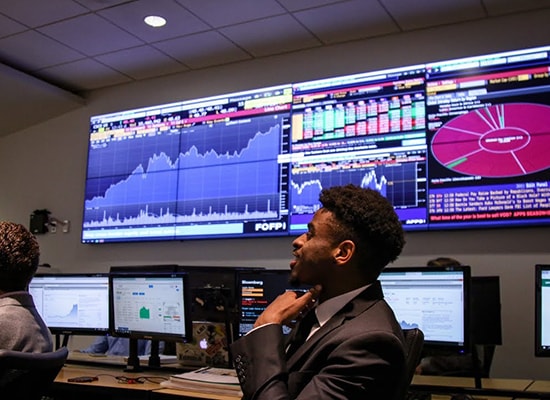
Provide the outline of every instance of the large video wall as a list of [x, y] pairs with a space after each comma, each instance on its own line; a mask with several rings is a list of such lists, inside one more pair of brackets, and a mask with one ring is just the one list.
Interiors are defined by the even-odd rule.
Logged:
[[118, 112], [91, 117], [82, 238], [83, 243], [293, 235], [304, 232], [314, 212], [319, 208], [318, 195], [323, 188], [350, 183], [379, 190], [393, 204], [406, 230], [458, 229], [542, 225], [550, 224], [550, 46], [308, 81]]

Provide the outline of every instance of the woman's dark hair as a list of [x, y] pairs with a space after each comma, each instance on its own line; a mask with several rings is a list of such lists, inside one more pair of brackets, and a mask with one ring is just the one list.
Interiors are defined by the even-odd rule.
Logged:
[[333, 228], [336, 241], [351, 240], [356, 244], [359, 263], [377, 276], [387, 264], [397, 259], [405, 244], [404, 233], [401, 223], [391, 203], [377, 191], [370, 189], [365, 189], [351, 184], [343, 186], [336, 186], [322, 190], [319, 199], [324, 209], [329, 211], [333, 214], [335, 221]]
[[448, 257], [437, 257], [439, 258], [432, 259], [427, 262], [427, 266], [430, 267], [448, 267], [461, 266], [461, 264], [458, 260]]
[[39, 262], [39, 246], [34, 236], [22, 225], [10, 222], [0, 221], [0, 290], [5, 292], [25, 290], [28, 284], [36, 272]]

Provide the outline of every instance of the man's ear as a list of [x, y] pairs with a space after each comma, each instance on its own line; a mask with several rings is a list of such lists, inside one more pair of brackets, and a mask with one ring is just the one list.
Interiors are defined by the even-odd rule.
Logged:
[[348, 263], [355, 252], [356, 248], [354, 242], [350, 240], [343, 240], [338, 246], [335, 250], [334, 258], [336, 264], [343, 264]]

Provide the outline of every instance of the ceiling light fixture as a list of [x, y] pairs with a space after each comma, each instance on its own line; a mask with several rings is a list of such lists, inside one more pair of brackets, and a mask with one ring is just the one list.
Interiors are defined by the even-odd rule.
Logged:
[[152, 27], [161, 27], [165, 25], [166, 23], [166, 19], [160, 16], [150, 15], [151, 16], [147, 16], [144, 18], [144, 22], [148, 25]]

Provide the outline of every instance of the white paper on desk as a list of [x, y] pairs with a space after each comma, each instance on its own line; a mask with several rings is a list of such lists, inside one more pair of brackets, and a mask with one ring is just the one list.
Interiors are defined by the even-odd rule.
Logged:
[[164, 388], [187, 391], [188, 392], [206, 393], [233, 396], [240, 398], [243, 396], [240, 386], [229, 384], [220, 384], [208, 382], [204, 382], [181, 379], [171, 379], [170, 380], [161, 382], [160, 386]]
[[235, 369], [223, 368], [206, 367], [193, 371], [179, 374], [171, 376], [171, 379], [176, 379], [187, 380], [211, 383], [218, 383], [232, 385], [239, 385], [239, 383]]

